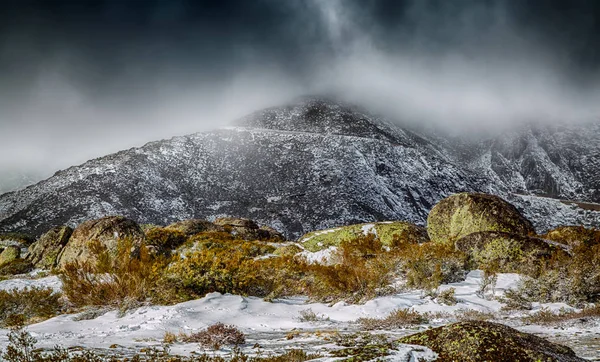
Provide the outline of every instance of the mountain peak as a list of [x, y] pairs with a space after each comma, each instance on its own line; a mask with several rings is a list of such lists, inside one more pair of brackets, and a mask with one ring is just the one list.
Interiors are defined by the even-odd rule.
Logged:
[[368, 113], [357, 106], [326, 97], [316, 96], [303, 96], [284, 106], [268, 108], [251, 114], [236, 122], [236, 126], [289, 132], [312, 133], [327, 135], [340, 135], [376, 139], [404, 145], [407, 139], [405, 132], [388, 124], [384, 119]]

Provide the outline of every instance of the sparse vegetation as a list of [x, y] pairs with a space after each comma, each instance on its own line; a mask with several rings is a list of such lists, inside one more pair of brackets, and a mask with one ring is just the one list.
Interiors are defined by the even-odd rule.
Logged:
[[217, 323], [212, 325], [211, 325], [205, 330], [186, 336], [183, 341], [187, 343], [199, 343], [202, 347], [216, 350], [220, 349], [222, 345], [233, 346], [237, 346], [245, 343], [245, 337], [243, 333], [233, 325], [226, 325], [222, 323]]
[[127, 238], [119, 241], [116, 253], [112, 253], [98, 242], [91, 242], [89, 247], [94, 257], [90, 261], [69, 263], [65, 265], [60, 275], [63, 286], [63, 292], [70, 302], [76, 307], [91, 306], [109, 306], [117, 308], [123, 311], [150, 301], [156, 295], [162, 293], [158, 290], [158, 282], [167, 263], [168, 259], [151, 257], [144, 245], [140, 246], [138, 255], [132, 255], [133, 242]]
[[33, 287], [31, 288], [6, 290], [0, 290], [0, 327], [13, 327], [41, 321], [52, 317], [60, 313], [65, 307], [61, 300], [61, 295], [49, 288], [39, 288]]
[[403, 308], [392, 311], [389, 315], [382, 319], [368, 318], [360, 318], [358, 322], [364, 330], [369, 330], [396, 329], [412, 327], [429, 322], [428, 315], [420, 313], [410, 308]]
[[546, 308], [543, 308], [536, 312], [527, 316], [523, 317], [523, 322], [532, 324], [551, 325], [558, 324], [569, 320], [591, 318], [600, 318], [600, 305], [596, 304], [597, 305], [587, 306], [580, 310], [570, 310], [562, 309], [556, 312], [554, 312]]

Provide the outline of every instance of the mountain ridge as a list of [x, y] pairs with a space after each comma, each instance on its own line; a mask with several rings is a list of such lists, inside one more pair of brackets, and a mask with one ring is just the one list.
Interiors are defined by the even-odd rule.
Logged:
[[[38, 235], [54, 226], [64, 224], [74, 225], [88, 219], [119, 213], [143, 223], [165, 224], [187, 218], [211, 219], [230, 215], [250, 218], [274, 227], [290, 238], [296, 238], [308, 231], [351, 223], [388, 220], [404, 220], [423, 225], [429, 210], [436, 202], [452, 193], [470, 191], [494, 193], [508, 199], [535, 219], [536, 215], [555, 214], [570, 222], [598, 225], [600, 217], [592, 211], [575, 209], [559, 202], [535, 197], [525, 189], [526, 196], [514, 195], [519, 189], [502, 179], [492, 167], [477, 168], [456, 153], [421, 135], [390, 124], [379, 118], [332, 101], [311, 97], [286, 106], [269, 108], [252, 114], [225, 128], [157, 141], [102, 157], [58, 172], [53, 176], [25, 189], [0, 196], [0, 231], [27, 231]], [[539, 221], [536, 226], [545, 230], [556, 221]], [[474, 160], [483, 156], [476, 153]]]

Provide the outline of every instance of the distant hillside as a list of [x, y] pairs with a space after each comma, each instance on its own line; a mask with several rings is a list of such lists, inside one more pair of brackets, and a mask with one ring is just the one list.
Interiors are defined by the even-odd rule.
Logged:
[[550, 199], [531, 196], [541, 193], [568, 199], [598, 202], [599, 180], [589, 175], [600, 174], [598, 142], [593, 143], [600, 134], [597, 126], [567, 132], [551, 130], [519, 137], [469, 146], [451, 147], [401, 128], [353, 107], [319, 98], [302, 98], [293, 104], [264, 110], [248, 116], [232, 127], [159, 141], [96, 159], [60, 172], [48, 179], [22, 190], [0, 196], [0, 230], [29, 232], [39, 234], [56, 225], [71, 224], [111, 214], [123, 215], [144, 223], [166, 224], [178, 220], [192, 218], [210, 219], [228, 215], [250, 218], [272, 226], [291, 238], [296, 238], [308, 231], [344, 224], [381, 220], [404, 220], [423, 224], [432, 205], [449, 194], [464, 191], [480, 191], [501, 195], [522, 209], [541, 231], [560, 224], [600, 225], [600, 213]]

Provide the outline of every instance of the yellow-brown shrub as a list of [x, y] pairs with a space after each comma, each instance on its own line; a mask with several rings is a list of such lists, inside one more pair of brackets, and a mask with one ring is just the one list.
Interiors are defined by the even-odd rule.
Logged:
[[132, 256], [133, 240], [124, 239], [119, 241], [116, 253], [112, 253], [98, 242], [91, 242], [91, 248], [95, 261], [79, 261], [65, 265], [60, 274], [60, 278], [63, 284], [63, 292], [70, 302], [76, 307], [89, 306], [108, 306], [117, 307], [123, 310], [140, 304], [149, 301], [157, 287], [157, 282], [160, 278], [165, 267], [168, 263], [168, 259], [159, 257], [151, 257], [145, 245], [141, 245], [137, 254]]

